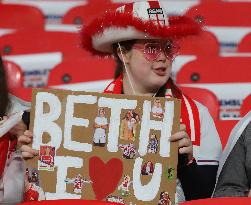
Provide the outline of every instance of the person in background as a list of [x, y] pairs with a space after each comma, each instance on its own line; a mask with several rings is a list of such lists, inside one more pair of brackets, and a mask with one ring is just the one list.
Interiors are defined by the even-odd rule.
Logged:
[[[13, 204], [17, 203], [22, 202], [23, 198], [24, 184], [24, 163], [22, 155], [19, 149], [23, 144], [17, 140], [21, 135], [28, 137], [32, 136], [30, 132], [26, 131], [27, 127], [23, 120], [19, 120], [21, 121], [15, 126], [7, 133], [0, 137], [0, 203]], [[0, 57], [0, 124], [2, 127], [4, 122], [13, 111], [14, 109], [18, 111], [17, 107], [21, 107], [20, 103], [15, 101], [13, 97], [9, 94], [7, 85], [6, 74], [1, 56]], [[27, 117], [23, 114], [24, 118]]]
[[241, 120], [240, 120], [231, 133], [228, 141], [221, 158], [218, 172], [217, 177], [217, 182], [213, 196], [214, 197], [251, 197], [251, 111]]

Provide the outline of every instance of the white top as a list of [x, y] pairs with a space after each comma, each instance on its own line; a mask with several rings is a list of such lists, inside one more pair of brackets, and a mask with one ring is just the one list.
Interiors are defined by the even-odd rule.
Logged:
[[200, 142], [200, 146], [193, 145], [193, 154], [196, 160], [198, 165], [218, 165], [222, 152], [222, 147], [220, 138], [215, 126], [215, 124], [207, 108], [203, 105], [196, 101], [195, 102], [198, 108], [201, 128]]
[[11, 107], [9, 113], [10, 114], [12, 114], [16, 112], [28, 110], [31, 108], [31, 103], [23, 100], [11, 94], [9, 94], [10, 99], [11, 103]]
[[[222, 152], [222, 147], [219, 135], [216, 129], [215, 124], [207, 108], [203, 105], [196, 101], [195, 102], [198, 108], [199, 114], [200, 123], [201, 127], [200, 144], [199, 146], [195, 145], [193, 145], [193, 155], [198, 165], [218, 165]], [[180, 182], [177, 178], [176, 185], [176, 190], [175, 203], [180, 203], [186, 200], [185, 199], [185, 198], [183, 190]]]
[[163, 109], [161, 107], [153, 106], [152, 109], [152, 113], [155, 113], [159, 114], [163, 113]]
[[[96, 143], [105, 143], [106, 141], [106, 129], [100, 128], [96, 128], [94, 132], [93, 142], [94, 141]], [[95, 123], [98, 125], [106, 125], [108, 124], [107, 119], [106, 117], [99, 117], [99, 116], [95, 118]]]

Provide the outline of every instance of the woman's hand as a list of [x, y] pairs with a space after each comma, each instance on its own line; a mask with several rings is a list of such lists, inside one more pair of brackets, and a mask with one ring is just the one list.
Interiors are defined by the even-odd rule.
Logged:
[[186, 131], [186, 127], [185, 124], [181, 124], [180, 127], [180, 131], [179, 131], [171, 136], [169, 140], [172, 142], [178, 141], [179, 153], [180, 154], [187, 154], [188, 158], [188, 162], [189, 161], [193, 159], [193, 148], [192, 143]]
[[29, 146], [27, 145], [31, 143], [32, 143], [33, 137], [33, 133], [31, 131], [27, 130], [23, 133], [23, 134], [17, 137], [17, 147], [22, 153], [23, 158], [28, 159], [28, 158], [32, 158], [37, 155], [38, 155], [38, 151], [33, 149]]
[[10, 129], [9, 133], [14, 136], [17, 137], [22, 136], [25, 131], [26, 129], [27, 131], [27, 127], [26, 124], [22, 121], [24, 120], [19, 120], [21, 121], [17, 123], [14, 127]]

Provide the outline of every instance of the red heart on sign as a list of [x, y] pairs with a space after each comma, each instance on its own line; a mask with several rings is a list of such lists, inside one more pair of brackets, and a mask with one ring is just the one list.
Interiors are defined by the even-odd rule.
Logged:
[[115, 191], [122, 176], [123, 170], [123, 165], [121, 160], [119, 159], [114, 158], [109, 160], [106, 164], [98, 157], [92, 157], [89, 161], [89, 167], [90, 179], [93, 181], [92, 186], [97, 200], [101, 200], [108, 196], [111, 193]]

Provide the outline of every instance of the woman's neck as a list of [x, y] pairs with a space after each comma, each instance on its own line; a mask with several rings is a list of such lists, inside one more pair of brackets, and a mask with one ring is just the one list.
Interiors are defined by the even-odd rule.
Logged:
[[[123, 93], [127, 95], [131, 95], [146, 96], [155, 96], [158, 91], [157, 89], [154, 93], [154, 91], [148, 91], [148, 90], [143, 88], [143, 87], [135, 85], [134, 81], [133, 83], [132, 81], [132, 86], [131, 85], [129, 82], [128, 78], [124, 76], [127, 76], [125, 75], [124, 74], [123, 81]], [[133, 86], [133, 89], [132, 87]]]

